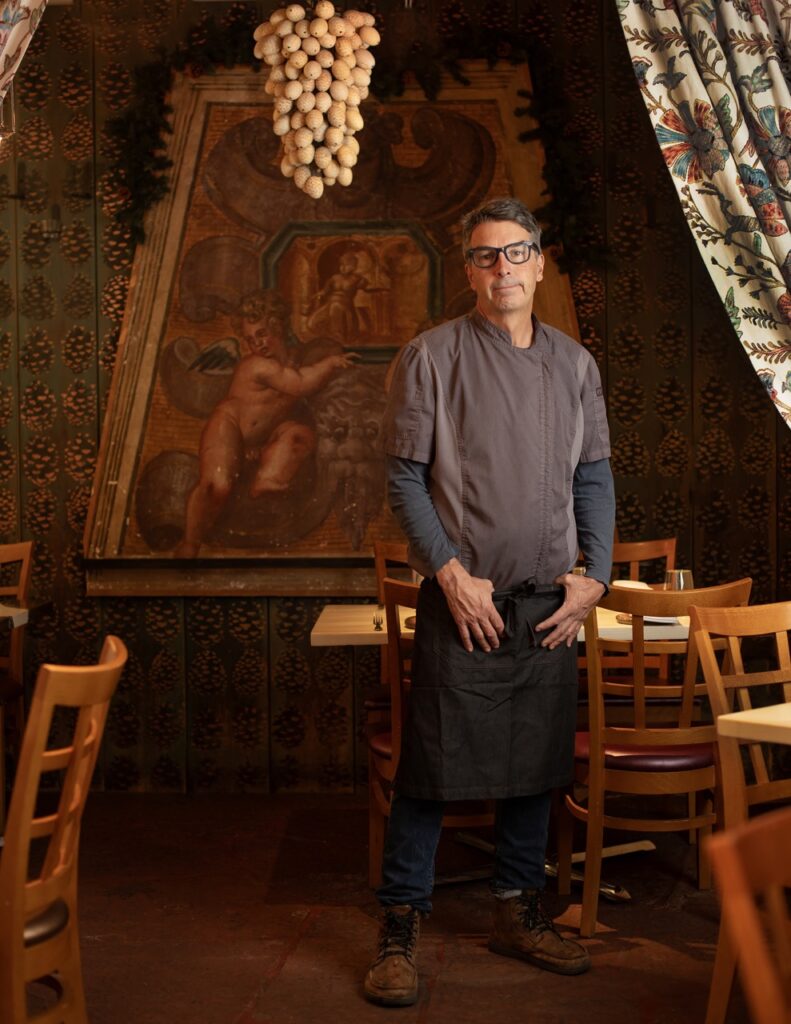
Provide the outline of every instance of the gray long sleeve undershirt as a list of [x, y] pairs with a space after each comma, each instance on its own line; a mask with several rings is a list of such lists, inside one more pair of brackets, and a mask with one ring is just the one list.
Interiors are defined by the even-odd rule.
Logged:
[[[439, 518], [429, 492], [430, 464], [387, 455], [388, 502], [393, 513], [416, 556], [435, 573], [453, 557], [458, 557], [459, 551], [450, 541]], [[609, 459], [577, 464], [572, 487], [579, 546], [584, 551], [587, 574], [608, 586], [611, 574], [615, 505], [614, 487]]]

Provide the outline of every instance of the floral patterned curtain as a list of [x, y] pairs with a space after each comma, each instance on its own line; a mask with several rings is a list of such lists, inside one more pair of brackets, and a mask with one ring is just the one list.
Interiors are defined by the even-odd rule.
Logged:
[[0, 103], [4, 99], [18, 68], [46, 7], [47, 0], [0, 0]]
[[683, 211], [741, 343], [782, 418], [791, 426], [791, 347], [791, 33], [791, 0], [615, 0], [639, 85], [664, 159], [678, 192]]

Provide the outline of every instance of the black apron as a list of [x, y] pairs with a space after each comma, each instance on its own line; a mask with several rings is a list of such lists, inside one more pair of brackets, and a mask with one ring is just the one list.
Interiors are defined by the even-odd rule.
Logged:
[[572, 647], [542, 648], [535, 626], [550, 616], [564, 601], [564, 587], [527, 582], [509, 590], [496, 591], [492, 597], [506, 627], [498, 649], [487, 653], [476, 646], [472, 652], [465, 651], [439, 583], [426, 579], [419, 594], [412, 666], [412, 683], [403, 732], [402, 751], [395, 784], [397, 794], [431, 800], [497, 799], [537, 793], [570, 783], [572, 776], [577, 693], [576, 640]]

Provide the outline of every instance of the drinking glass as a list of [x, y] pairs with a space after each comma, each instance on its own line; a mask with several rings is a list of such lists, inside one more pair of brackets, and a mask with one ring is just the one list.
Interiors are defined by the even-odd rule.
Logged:
[[672, 590], [686, 590], [694, 588], [693, 572], [689, 569], [672, 569], [665, 572], [665, 589]]

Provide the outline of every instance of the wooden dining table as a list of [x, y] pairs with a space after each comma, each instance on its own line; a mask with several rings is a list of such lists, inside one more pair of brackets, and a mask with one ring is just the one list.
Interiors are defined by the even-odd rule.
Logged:
[[717, 730], [723, 735], [747, 741], [791, 744], [791, 703], [784, 702], [720, 715], [717, 720]]
[[[310, 642], [313, 647], [383, 645], [387, 644], [387, 626], [385, 612], [375, 604], [353, 604], [340, 603], [325, 605], [311, 631]], [[686, 640], [690, 621], [687, 617], [680, 617], [674, 623], [653, 623], [645, 621], [645, 637], [649, 640]], [[597, 612], [599, 635], [612, 639], [630, 639], [632, 625], [619, 619], [614, 611], [599, 608]], [[402, 628], [407, 636], [412, 632], [404, 621], [415, 613], [410, 609], [401, 609]], [[374, 623], [374, 616], [378, 613], [382, 620], [381, 628], [377, 629]], [[584, 630], [581, 629], [577, 638], [584, 641]]]

